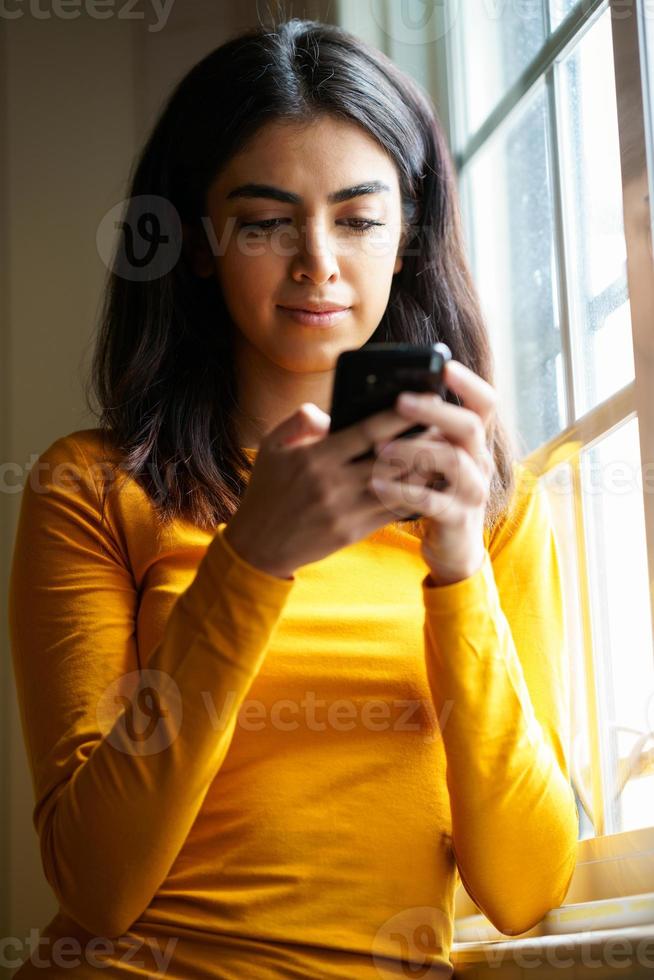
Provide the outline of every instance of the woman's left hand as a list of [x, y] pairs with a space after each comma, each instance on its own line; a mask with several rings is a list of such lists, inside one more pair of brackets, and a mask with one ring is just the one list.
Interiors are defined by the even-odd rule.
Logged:
[[[433, 393], [418, 393], [416, 407], [405, 406], [403, 395], [396, 401], [395, 410], [410, 421], [428, 426], [424, 433], [390, 441], [376, 458], [385, 465], [399, 465], [408, 482], [402, 478], [374, 486], [385, 505], [391, 509], [408, 506], [411, 513], [420, 513], [426, 528], [420, 551], [430, 568], [430, 576], [434, 585], [447, 585], [469, 577], [480, 568], [484, 558], [484, 519], [495, 463], [487, 445], [487, 429], [495, 413], [496, 395], [494, 388], [462, 363], [452, 359], [444, 366], [444, 382], [446, 387], [462, 398], [465, 406], [450, 404]], [[447, 482], [447, 489], [437, 490], [424, 485], [443, 475]], [[416, 476], [420, 482], [416, 483], [410, 478]], [[373, 476], [381, 475], [377, 467]]]

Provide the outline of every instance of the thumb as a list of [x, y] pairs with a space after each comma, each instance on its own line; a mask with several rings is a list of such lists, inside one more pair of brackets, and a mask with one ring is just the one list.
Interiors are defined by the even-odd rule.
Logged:
[[310, 402], [305, 402], [300, 405], [292, 415], [285, 419], [270, 433], [271, 441], [278, 446], [286, 445], [301, 440], [305, 437], [322, 436], [328, 431], [331, 420], [330, 415], [321, 410], [318, 406]]

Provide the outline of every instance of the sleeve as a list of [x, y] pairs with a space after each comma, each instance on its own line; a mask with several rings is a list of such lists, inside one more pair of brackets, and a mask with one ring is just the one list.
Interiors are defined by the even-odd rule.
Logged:
[[[295, 580], [277, 578], [249, 564], [230, 547], [220, 524], [188, 587], [176, 598], [163, 632], [144, 669], [139, 664], [135, 626], [139, 598], [129, 566], [107, 521], [102, 520], [99, 491], [82, 450], [66, 435], [41, 454], [22, 491], [9, 588], [9, 630], [19, 708], [35, 796], [33, 820], [38, 836], [44, 873], [64, 911], [93, 934], [116, 938], [144, 912], [177, 857], [231, 742], [239, 710], [264, 660], [268, 643]], [[207, 713], [201, 694], [208, 691], [222, 712], [219, 725]]]
[[568, 693], [564, 617], [556, 544], [544, 489], [521, 465], [517, 469], [516, 490], [504, 521], [490, 537], [481, 568], [466, 580], [444, 586], [428, 585], [428, 575], [423, 579], [425, 656], [428, 679], [438, 718], [444, 718], [441, 730], [447, 766], [447, 781], [452, 813], [452, 845], [461, 880], [471, 898], [499, 931], [514, 935], [526, 931], [564, 901], [575, 866], [578, 836], [578, 815], [567, 762]]

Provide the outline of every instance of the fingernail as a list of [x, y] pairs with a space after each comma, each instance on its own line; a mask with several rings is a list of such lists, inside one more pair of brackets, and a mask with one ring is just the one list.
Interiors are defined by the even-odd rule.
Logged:
[[399, 408], [409, 408], [407, 409], [417, 408], [419, 403], [419, 399], [415, 395], [407, 393], [402, 393], [399, 397], [398, 402]]

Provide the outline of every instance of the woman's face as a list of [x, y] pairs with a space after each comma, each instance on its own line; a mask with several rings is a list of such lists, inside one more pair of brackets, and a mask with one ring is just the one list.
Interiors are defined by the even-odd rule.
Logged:
[[[306, 126], [277, 122], [267, 124], [215, 179], [208, 191], [208, 218], [204, 228], [214, 253], [196, 256], [196, 271], [201, 275], [217, 275], [240, 341], [255, 348], [259, 354], [278, 367], [291, 372], [332, 370], [340, 351], [361, 347], [375, 331], [387, 306], [393, 275], [400, 270], [401, 203], [398, 175], [394, 164], [373, 138], [353, 123], [325, 116]], [[324, 302], [346, 306], [349, 311], [330, 327], [316, 327], [300, 323], [279, 307]], [[338, 191], [378, 182], [375, 192], [329, 199]], [[283, 201], [271, 196], [271, 187], [293, 198]], [[245, 227], [261, 222], [269, 222], [269, 228]], [[251, 185], [265, 185], [265, 191]]]

